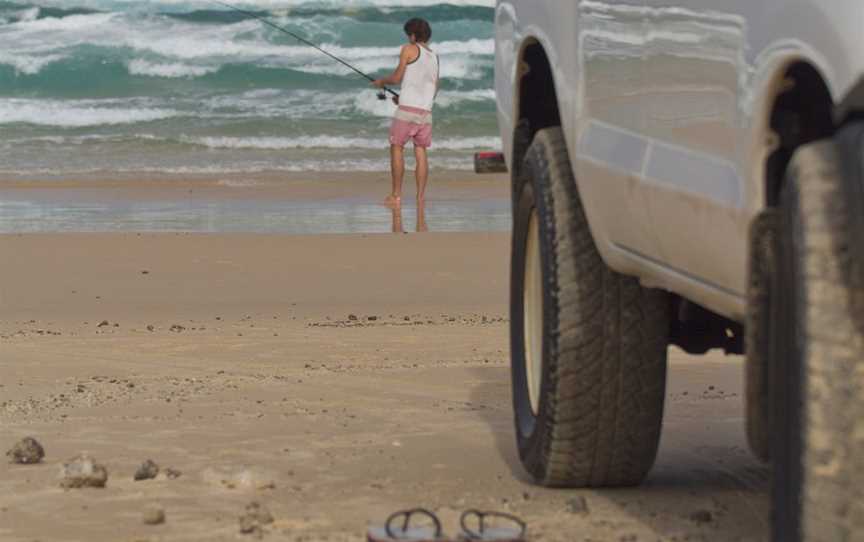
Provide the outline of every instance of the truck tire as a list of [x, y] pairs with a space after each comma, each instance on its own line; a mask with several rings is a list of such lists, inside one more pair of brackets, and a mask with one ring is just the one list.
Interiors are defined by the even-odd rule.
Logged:
[[605, 264], [597, 250], [578, 196], [561, 128], [547, 128], [536, 133], [515, 183], [513, 248], [511, 266], [511, 363], [513, 400], [518, 449], [524, 467], [538, 484], [555, 487], [612, 487], [640, 485], [654, 463], [660, 435], [665, 392], [670, 303], [667, 293], [641, 287], [636, 280], [613, 272]]
[[864, 291], [856, 271], [854, 243], [862, 243], [861, 231], [854, 229], [857, 207], [848, 196], [844, 183], [864, 181], [860, 167], [864, 138], [859, 137], [856, 145], [843, 145], [844, 135], [837, 140], [819, 142], [799, 148], [788, 167], [781, 201], [777, 252], [779, 265], [772, 293], [772, 316], [774, 413], [772, 434], [773, 486], [773, 540], [786, 542], [843, 541], [864, 540], [864, 364], [864, 336], [860, 329]]

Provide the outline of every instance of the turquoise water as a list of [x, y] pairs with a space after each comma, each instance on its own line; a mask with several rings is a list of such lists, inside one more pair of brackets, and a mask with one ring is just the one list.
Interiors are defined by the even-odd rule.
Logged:
[[[55, 175], [107, 172], [218, 173], [269, 171], [386, 171], [387, 128], [393, 105], [376, 99], [375, 91], [362, 79], [334, 61], [255, 20], [206, 1], [158, 0], [102, 0], [0, 1], [0, 153], [0, 175]], [[442, 88], [436, 108], [436, 140], [431, 159], [434, 167], [469, 169], [473, 151], [499, 147], [494, 113], [492, 0], [463, 1], [446, 4], [425, 0], [310, 1], [298, 0], [240, 0], [237, 5], [263, 15], [319, 44], [374, 76], [385, 76], [396, 64], [404, 20], [416, 15], [429, 19], [433, 27], [433, 47], [441, 56]]]

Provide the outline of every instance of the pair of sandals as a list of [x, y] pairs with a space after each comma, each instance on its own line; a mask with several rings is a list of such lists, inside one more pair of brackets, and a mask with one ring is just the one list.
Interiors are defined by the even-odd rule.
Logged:
[[[440, 519], [431, 511], [421, 508], [415, 508], [394, 513], [387, 520], [383, 527], [373, 527], [368, 530], [367, 542], [525, 542], [526, 524], [514, 515], [498, 512], [485, 512], [477, 510], [467, 510], [460, 517], [461, 533], [455, 540], [444, 536]], [[425, 518], [431, 521], [431, 525], [418, 525], [411, 521], [416, 518]]]

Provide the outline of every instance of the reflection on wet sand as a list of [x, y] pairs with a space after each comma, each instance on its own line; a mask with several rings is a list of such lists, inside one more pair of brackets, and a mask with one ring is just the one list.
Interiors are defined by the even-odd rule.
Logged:
[[511, 223], [509, 199], [495, 197], [479, 198], [455, 196], [426, 203], [418, 209], [412, 204], [391, 213], [380, 205], [359, 197], [308, 199], [285, 197], [269, 197], [250, 192], [248, 197], [233, 193], [190, 197], [187, 189], [154, 195], [147, 191], [131, 190], [127, 195], [121, 190], [104, 191], [52, 189], [0, 189], [0, 233], [105, 232], [152, 232], [314, 234], [336, 234], [402, 232], [405, 221], [418, 232], [509, 231]]
[[[390, 206], [392, 214], [392, 233], [406, 233], [403, 223], [403, 210], [401, 205], [397, 205], [395, 206]], [[426, 219], [426, 207], [425, 202], [416, 208], [416, 226], [415, 231], [418, 233], [428, 232], [429, 228]]]

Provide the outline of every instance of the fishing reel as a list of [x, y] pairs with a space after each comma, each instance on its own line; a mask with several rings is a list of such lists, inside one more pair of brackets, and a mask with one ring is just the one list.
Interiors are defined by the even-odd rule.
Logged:
[[387, 95], [385, 91], [382, 90], [377, 93], [377, 99], [381, 101], [383, 101], [387, 99]]

